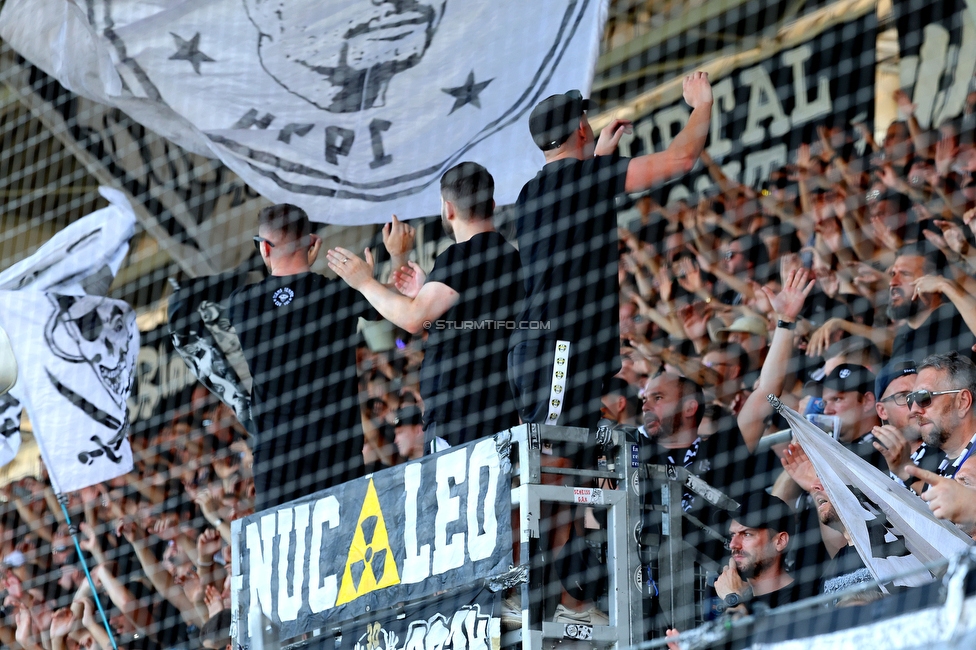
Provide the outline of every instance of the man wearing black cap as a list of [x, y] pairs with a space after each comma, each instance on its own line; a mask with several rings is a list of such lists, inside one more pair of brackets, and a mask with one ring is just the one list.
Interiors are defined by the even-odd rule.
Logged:
[[809, 386], [813, 393], [822, 393], [824, 404], [824, 415], [839, 417], [840, 422], [838, 441], [879, 469], [888, 471], [887, 459], [872, 445], [876, 441], [871, 429], [880, 424], [875, 407], [875, 376], [865, 367], [852, 364], [840, 364], [827, 375], [821, 383]]
[[525, 306], [519, 320], [530, 325], [515, 332], [510, 341], [509, 376], [523, 422], [593, 427], [599, 418], [602, 381], [619, 371], [618, 241], [615, 196], [625, 192], [639, 192], [692, 169], [705, 145], [713, 100], [706, 74], [697, 72], [684, 79], [684, 98], [693, 109], [686, 126], [665, 151], [626, 160], [616, 156], [617, 143], [630, 123], [615, 119], [595, 140], [585, 112], [587, 104], [577, 90], [544, 99], [531, 113], [528, 126], [535, 142], [545, 154], [546, 164], [536, 177], [524, 186], [516, 203], [516, 226], [526, 290]]
[[760, 489], [742, 498], [739, 509], [730, 515], [728, 548], [731, 552], [730, 560], [714, 584], [716, 595], [723, 601], [726, 608], [754, 612], [757, 604], [772, 608], [800, 600], [804, 595], [799, 584], [786, 570], [785, 562], [791, 534], [795, 527], [793, 513], [782, 500]]
[[939, 449], [924, 445], [916, 418], [912, 414], [906, 398], [915, 386], [917, 372], [916, 363], [908, 358], [890, 361], [877, 376], [875, 393], [879, 398], [876, 404], [876, 411], [883, 424], [872, 430], [875, 448], [885, 456], [892, 478], [909, 485], [915, 482], [905, 469], [906, 464], [913, 464], [929, 471], [936, 471], [943, 456]]

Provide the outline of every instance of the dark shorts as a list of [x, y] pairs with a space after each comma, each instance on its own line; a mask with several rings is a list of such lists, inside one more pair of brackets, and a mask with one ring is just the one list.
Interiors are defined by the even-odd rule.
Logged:
[[[565, 388], [557, 393], [553, 391], [554, 371], [563, 372], [562, 368], [555, 369], [556, 351], [556, 341], [542, 339], [519, 342], [509, 352], [509, 380], [522, 422], [587, 428], [595, 429], [600, 418], [602, 390], [604, 379], [613, 375], [620, 369], [614, 367], [614, 355], [595, 353], [580, 345], [571, 343], [565, 375]], [[549, 418], [551, 408], [557, 407], [553, 400], [558, 401], [559, 415], [555, 421]]]

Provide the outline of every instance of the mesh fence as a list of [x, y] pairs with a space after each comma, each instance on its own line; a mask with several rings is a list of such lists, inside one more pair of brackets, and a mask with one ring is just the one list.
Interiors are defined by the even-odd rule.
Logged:
[[[119, 109], [90, 100], [4, 42], [0, 47], [0, 193], [5, 201], [0, 237], [4, 328], [22, 321], [54, 352], [49, 361], [11, 333], [21, 384], [0, 403], [6, 465], [0, 467], [0, 559], [3, 563], [0, 645], [11, 648], [224, 648], [247, 624], [232, 573], [232, 548], [243, 572], [263, 562], [243, 591], [264, 599], [277, 646], [401, 648], [408, 639], [358, 635], [364, 621], [314, 616], [408, 579], [408, 563], [429, 540], [435, 576], [454, 535], [467, 538], [455, 568], [475, 562], [474, 542], [499, 523], [493, 513], [463, 509], [496, 488], [470, 445], [525, 423], [584, 428], [589, 438], [538, 445], [540, 473], [532, 479], [516, 444], [504, 480], [505, 564], [529, 566], [529, 592], [514, 577], [486, 597], [505, 646], [532, 642], [523, 621], [626, 628], [617, 590], [633, 590], [635, 636], [590, 644], [663, 646], [666, 630], [679, 628], [694, 647], [806, 642], [887, 616], [901, 630], [905, 614], [971, 595], [974, 581], [911, 536], [890, 505], [860, 484], [828, 485], [766, 399], [773, 393], [901, 490], [929, 494], [914, 505], [923, 520], [932, 505], [954, 543], [976, 531], [972, 504], [976, 331], [976, 127], [972, 15], [964, 2], [608, 2], [588, 104], [572, 93], [532, 101], [516, 124], [536, 144], [538, 176], [521, 179], [510, 203], [496, 206], [510, 161], [455, 159], [425, 181], [443, 200], [386, 225], [324, 225], [316, 211], [273, 204], [226, 165], [176, 138], [172, 124], [143, 124], [138, 102]], [[118, 304], [49, 292], [29, 315], [16, 299], [59, 264], [42, 245], [93, 213], [119, 204], [98, 187], [114, 187], [131, 206], [135, 232], [112, 279], [74, 259], [80, 284]], [[61, 410], [124, 434], [111, 444], [95, 438], [77, 465], [95, 465], [131, 451], [132, 471], [62, 495], [41, 457], [71, 456], [69, 419], [41, 422]], [[361, 132], [324, 129], [322, 178], [336, 171], [325, 163], [363, 151], [362, 167], [388, 165], [390, 127], [374, 120]], [[426, 620], [424, 645], [437, 645], [432, 620], [485, 597], [457, 592], [495, 576], [479, 575], [464, 584], [447, 582], [388, 611]], [[576, 503], [510, 504], [508, 480], [580, 489]], [[223, 60], [195, 39], [163, 32], [188, 76]], [[463, 111], [491, 84], [473, 72], [465, 86], [434, 90]], [[266, 131], [277, 107], [231, 106], [239, 130]], [[333, 114], [349, 101], [380, 108], [384, 95], [365, 74], [358, 91], [331, 96]], [[593, 490], [637, 494], [638, 508], [617, 521]], [[63, 2], [105, 33], [102, 2]], [[609, 552], [610, 521], [627, 528], [627, 558]], [[125, 338], [125, 317], [104, 305], [131, 305], [140, 343]], [[57, 391], [24, 398], [30, 368]], [[232, 167], [267, 172], [271, 156], [241, 156]], [[60, 362], [95, 373], [78, 384], [57, 375]], [[279, 130], [282, 143], [319, 131], [294, 122]], [[116, 418], [100, 403], [102, 389], [126, 397]], [[114, 637], [108, 638], [86, 576], [88, 567]], [[464, 446], [456, 467], [423, 458]], [[850, 492], [862, 509], [841, 511], [834, 489]], [[425, 3], [371, 3], [428, 16]], [[651, 467], [681, 469], [704, 483], [669, 478]], [[636, 568], [625, 585], [612, 576], [621, 561]], [[362, 542], [322, 538], [337, 527]], [[404, 61], [369, 70], [408, 74]], [[129, 27], [139, 24], [143, 3], [132, 1]], [[298, 185], [278, 158], [281, 185]], [[918, 480], [906, 464], [938, 474]], [[855, 519], [868, 541], [855, 547]], [[382, 519], [392, 506], [413, 514]], [[137, 78], [121, 74], [121, 94]]]

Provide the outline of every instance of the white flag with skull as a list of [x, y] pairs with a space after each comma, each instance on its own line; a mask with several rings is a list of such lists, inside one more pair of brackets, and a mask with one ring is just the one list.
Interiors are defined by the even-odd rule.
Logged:
[[[126, 303], [88, 292], [105, 292], [123, 262], [135, 224], [135, 215], [122, 193], [104, 187], [99, 190], [111, 205], [72, 224], [53, 237], [33, 255], [0, 274], [0, 326], [8, 333], [19, 370], [18, 382], [0, 404], [4, 435], [19, 425], [21, 407], [26, 409], [53, 486], [60, 492], [68, 492], [124, 474], [132, 469], [132, 456], [128, 441], [127, 401], [139, 346], [134, 310]], [[16, 453], [12, 442], [3, 451]]]
[[883, 585], [891, 582], [896, 586], [917, 586], [932, 581], [932, 575], [925, 565], [963, 553], [973, 544], [972, 540], [953, 524], [936, 518], [918, 496], [846, 448], [798, 413], [770, 395], [768, 399], [789, 424], [795, 440], [802, 446], [817, 473], [835, 511], [847, 530], [860, 557], [875, 579]]
[[147, 127], [190, 151], [219, 158], [258, 192], [272, 201], [294, 203], [306, 209], [313, 221], [352, 224], [387, 222], [392, 211], [405, 218], [436, 214], [439, 209], [439, 177], [462, 159], [482, 163], [495, 177], [497, 203], [510, 203], [545, 161], [528, 133], [528, 113], [546, 96], [576, 88], [588, 94], [607, 9], [607, 0], [528, 2], [524, 0], [184, 0], [7, 0], [0, 15], [0, 36], [20, 54], [78, 94], [122, 110]]

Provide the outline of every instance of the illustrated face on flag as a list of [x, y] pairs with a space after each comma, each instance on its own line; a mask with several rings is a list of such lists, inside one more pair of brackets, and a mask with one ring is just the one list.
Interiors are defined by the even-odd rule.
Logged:
[[[136, 120], [193, 151], [209, 150], [270, 201], [300, 204], [315, 221], [349, 224], [386, 222], [393, 211], [407, 218], [438, 213], [440, 175], [463, 159], [484, 164], [495, 176], [497, 203], [510, 203], [545, 161], [528, 131], [528, 114], [545, 96], [579, 87], [587, 94], [598, 49], [606, 0], [576, 0], [555, 4], [505, 0], [489, 3], [466, 0], [224, 0], [160, 3], [148, 0], [87, 0], [84, 11], [64, 11], [65, 0], [12, 0], [4, 5], [0, 34], [28, 60], [94, 100], [122, 108]], [[76, 33], [78, 38], [41, 39], [37, 34]], [[84, 45], [90, 37], [97, 47]]]
[[127, 303], [98, 295], [86, 295], [86, 289], [107, 288], [127, 253], [136, 220], [131, 208], [118, 191], [100, 188], [111, 205], [65, 227], [28, 258], [0, 274], [0, 289], [0, 302], [0, 327], [7, 333], [18, 368], [17, 382], [0, 401], [0, 465], [12, 460], [20, 446], [19, 431], [21, 409], [26, 409], [54, 488], [60, 492], [69, 492], [125, 474], [132, 469], [132, 456], [127, 437], [129, 430], [127, 404], [139, 348], [135, 312]]

